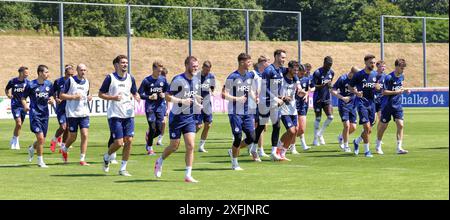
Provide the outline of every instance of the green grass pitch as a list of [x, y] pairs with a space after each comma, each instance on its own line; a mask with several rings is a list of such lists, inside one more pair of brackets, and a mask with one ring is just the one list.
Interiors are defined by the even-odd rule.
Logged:
[[[123, 177], [118, 175], [119, 165], [112, 165], [110, 173], [106, 174], [102, 171], [102, 155], [105, 151], [109, 135], [108, 125], [105, 117], [92, 117], [87, 158], [91, 166], [87, 167], [79, 167], [79, 140], [74, 144], [69, 155], [69, 164], [62, 165], [59, 153], [51, 153], [48, 147], [50, 138], [54, 133], [57, 125], [55, 117], [50, 119], [49, 136], [46, 141], [44, 159], [51, 168], [41, 169], [36, 166], [36, 156], [32, 163], [27, 162], [27, 146], [34, 140], [34, 136], [29, 130], [29, 122], [27, 118], [20, 140], [21, 151], [8, 150], [14, 124], [12, 120], [0, 120], [0, 199], [185, 199], [189, 200], [218, 199], [238, 200], [243, 199], [261, 200], [286, 199], [449, 199], [449, 108], [428, 109], [405, 108], [405, 130], [404, 147], [411, 152], [406, 155], [395, 155], [395, 125], [391, 123], [383, 141], [385, 155], [376, 155], [372, 158], [357, 157], [339, 151], [336, 138], [342, 127], [335, 108], [335, 120], [324, 134], [327, 144], [297, 155], [288, 155], [292, 162], [271, 162], [266, 159], [261, 163], [253, 162], [245, 149], [241, 151], [240, 164], [244, 171], [232, 171], [227, 151], [230, 147], [232, 141], [227, 114], [216, 114], [206, 146], [210, 153], [195, 153], [193, 175], [201, 183], [189, 184], [184, 182], [184, 146], [182, 141], [179, 151], [173, 154], [164, 164], [163, 177], [157, 181], [153, 174], [153, 166], [157, 157], [149, 157], [144, 154], [144, 136], [147, 125], [144, 117], [136, 117], [136, 135], [128, 168], [133, 177]], [[311, 144], [312, 140], [313, 112], [308, 113], [307, 143]], [[265, 149], [269, 153], [270, 129], [265, 136]], [[371, 139], [371, 147], [373, 151], [375, 139], [374, 134]], [[163, 147], [156, 147], [156, 151], [159, 156]], [[168, 144], [167, 133], [163, 143]], [[362, 130], [359, 126], [358, 133]]]

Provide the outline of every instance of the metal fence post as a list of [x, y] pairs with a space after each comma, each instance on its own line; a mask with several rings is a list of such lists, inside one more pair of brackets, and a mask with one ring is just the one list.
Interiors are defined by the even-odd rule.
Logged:
[[381, 60], [384, 60], [384, 15], [382, 15], [381, 18], [381, 29], [380, 31], [381, 33], [380, 39], [381, 45], [380, 44], [381, 49], [380, 47], [381, 51]]
[[64, 4], [61, 2], [59, 5], [59, 22], [60, 40], [60, 76], [62, 77], [65, 71], [64, 70], [64, 22]]
[[249, 10], [246, 10], [246, 15], [245, 19], [246, 25], [246, 34], [245, 43], [246, 53], [249, 54], [249, 49], [250, 33], [249, 16]]
[[126, 26], [127, 30], [127, 48], [128, 66], [128, 73], [131, 73], [132, 69], [132, 62], [131, 45], [131, 38], [132, 34], [131, 25], [131, 7], [128, 3], [127, 5], [127, 14], [126, 12], [127, 20]]
[[192, 56], [192, 45], [193, 37], [192, 30], [193, 26], [192, 21], [192, 13], [193, 11], [191, 6], [189, 9], [188, 17], [189, 15], [188, 21], [189, 19], [189, 56]]
[[301, 13], [298, 13], [298, 61], [301, 65], [302, 61], [302, 18]]
[[427, 34], [426, 25], [426, 18], [423, 18], [423, 52], [423, 73], [424, 87], [427, 87], [427, 62], [426, 47], [426, 43], [427, 39], [426, 34]]

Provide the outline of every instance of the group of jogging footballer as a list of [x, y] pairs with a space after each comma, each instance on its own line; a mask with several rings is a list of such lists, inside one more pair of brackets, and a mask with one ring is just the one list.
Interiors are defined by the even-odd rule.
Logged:
[[[296, 148], [296, 138], [299, 137], [302, 150], [310, 150], [305, 141], [306, 118], [309, 105], [309, 92], [314, 92], [312, 97], [315, 116], [313, 146], [325, 145], [323, 134], [333, 119], [332, 95], [338, 98], [338, 108], [343, 126], [342, 132], [338, 137], [340, 149], [345, 152], [352, 153], [349, 144], [349, 135], [356, 131], [357, 114], [364, 131], [353, 142], [353, 154], [358, 155], [362, 143], [365, 157], [373, 157], [369, 145], [372, 128], [378, 120], [377, 130], [376, 153], [382, 155], [382, 137], [392, 117], [397, 125], [397, 154], [405, 154], [409, 152], [402, 148], [403, 130], [403, 113], [401, 101], [402, 94], [411, 92], [403, 88], [405, 60], [400, 58], [395, 61], [395, 70], [389, 74], [384, 73], [386, 65], [382, 60], [377, 62], [374, 55], [366, 55], [364, 59], [365, 69], [354, 67], [347, 73], [341, 76], [332, 84], [335, 74], [332, 69], [333, 61], [329, 56], [324, 58], [323, 66], [311, 74], [311, 65], [291, 61], [287, 63], [287, 53], [283, 50], [275, 50], [273, 63], [266, 56], [260, 56], [254, 65], [250, 55], [242, 53], [237, 57], [238, 67], [226, 79], [221, 91], [222, 98], [228, 101], [228, 113], [233, 139], [232, 145], [228, 152], [231, 160], [233, 170], [242, 170], [238, 162], [241, 148], [247, 147], [254, 161], [261, 162], [261, 157], [269, 157], [274, 161], [289, 161], [285, 153], [299, 154]], [[128, 71], [128, 58], [122, 54], [113, 59], [114, 72], [106, 76], [98, 92], [98, 97], [108, 101], [107, 113], [110, 135], [107, 152], [103, 156], [103, 171], [109, 172], [111, 162], [116, 164], [116, 152], [122, 148], [123, 152], [119, 175], [132, 176], [126, 169], [134, 136], [135, 103], [145, 99], [145, 110], [148, 127], [146, 134], [146, 150], [148, 155], [156, 155], [153, 148], [154, 139], [158, 138], [157, 145], [161, 145], [161, 141], [164, 134], [166, 118], [168, 116], [170, 143], [155, 162], [154, 169], [155, 176], [159, 178], [162, 174], [163, 162], [179, 148], [181, 136], [183, 136], [186, 150], [185, 157], [186, 166], [184, 181], [189, 182], [198, 182], [192, 175], [195, 145], [195, 134], [203, 129], [198, 152], [206, 153], [205, 144], [213, 119], [212, 98], [216, 89], [215, 75], [211, 72], [212, 65], [210, 61], [205, 61], [200, 70], [199, 61], [195, 56], [190, 56], [185, 59], [185, 71], [174, 77], [169, 84], [166, 78], [167, 71], [161, 62], [155, 61], [152, 66], [152, 73], [144, 79], [138, 89], [134, 78]], [[81, 135], [80, 165], [87, 166], [86, 158], [89, 124], [89, 103], [92, 99], [90, 92], [90, 84], [87, 78], [88, 69], [85, 64], [65, 65], [65, 75], [52, 83], [49, 79], [49, 68], [40, 64], [37, 69], [38, 78], [34, 80], [28, 80], [30, 70], [26, 67], [19, 67], [19, 76], [10, 80], [4, 91], [11, 100], [11, 108], [16, 124], [10, 144], [12, 149], [20, 149], [19, 136], [26, 114], [29, 114], [31, 131], [36, 135], [36, 140], [28, 149], [30, 163], [36, 152], [38, 167], [47, 168], [43, 158], [43, 148], [47, 133], [49, 117], [49, 105], [54, 107], [60, 125], [50, 143], [50, 149], [54, 152], [58, 144], [64, 162], [68, 162], [68, 151], [77, 138], [78, 128]], [[270, 155], [265, 154], [263, 137], [267, 126], [272, 126]], [[280, 136], [281, 121], [287, 131]], [[323, 111], [326, 116], [325, 122], [320, 126]]]

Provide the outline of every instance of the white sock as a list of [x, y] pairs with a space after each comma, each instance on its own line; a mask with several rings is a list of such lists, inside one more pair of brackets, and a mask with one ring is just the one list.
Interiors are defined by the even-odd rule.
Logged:
[[192, 169], [192, 167], [186, 167], [185, 174], [186, 177], [191, 177]]
[[401, 150], [402, 148], [402, 140], [398, 140], [397, 143], [397, 150]]
[[305, 138], [303, 133], [300, 138], [301, 144], [303, 148], [306, 148], [307, 145], [306, 144]]
[[257, 151], [257, 147], [255, 143], [253, 143], [249, 145], [249, 147], [251, 152], [255, 152], [256, 153]]
[[43, 164], [44, 163], [43, 158], [43, 156], [38, 156], [37, 158], [38, 164]]
[[285, 157], [287, 151], [284, 147], [282, 148], [280, 153], [282, 157]]
[[200, 143], [199, 146], [200, 144], [199, 148], [202, 149], [203, 149], [205, 144], [206, 140], [200, 140]]
[[314, 122], [314, 137], [318, 136], [320, 123], [320, 120], [317, 120], [317, 117], [316, 120]]
[[121, 167], [120, 166], [120, 171], [125, 171], [126, 170], [127, 162], [127, 161], [122, 160]]
[[160, 166], [162, 166], [164, 159], [163, 160], [162, 156], [158, 158], [158, 163], [162, 165]]
[[376, 149], [380, 149], [381, 147], [381, 145], [382, 141], [380, 140], [376, 140]]
[[68, 149], [67, 149], [65, 144], [63, 143], [61, 143], [60, 149], [65, 152], [67, 153]]
[[321, 132], [317, 135], [319, 136], [322, 136], [325, 130], [329, 125], [332, 121], [334, 119], [330, 118], [327, 118], [324, 123], [322, 127], [319, 132]]
[[232, 165], [236, 167], [240, 166], [238, 164], [238, 159], [236, 158], [232, 158]]
[[344, 142], [344, 148], [349, 148], [349, 144], [348, 141], [346, 142]]
[[272, 154], [276, 154], [277, 150], [278, 147], [276, 146], [272, 146], [272, 151], [271, 152]]
[[363, 139], [360, 135], [355, 141], [357, 145], [358, 144], [362, 141], [363, 141]]
[[107, 157], [111, 160], [116, 160], [116, 155], [117, 157], [116, 152], [112, 153], [111, 155], [107, 155], [110, 157]]
[[15, 143], [19, 142], [19, 137], [17, 136], [13, 136], [13, 140]]
[[147, 150], [149, 151], [154, 149], [153, 148], [152, 146], [147, 146]]
[[366, 144], [364, 144], [365, 152], [369, 152], [370, 151], [369, 146], [371, 144], [368, 143]]
[[163, 136], [161, 135], [158, 136], [158, 141], [161, 141], [163, 138]]
[[80, 154], [80, 161], [85, 161], [85, 156], [87, 155], [83, 154]]
[[261, 147], [260, 146], [259, 151], [261, 154], [264, 153], [264, 149], [265, 148]]

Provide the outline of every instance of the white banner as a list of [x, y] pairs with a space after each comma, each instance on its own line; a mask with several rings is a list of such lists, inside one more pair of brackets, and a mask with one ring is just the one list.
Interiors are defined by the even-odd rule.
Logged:
[[[108, 102], [105, 100], [101, 99], [98, 97], [93, 97], [93, 98], [88, 104], [89, 108], [90, 116], [105, 116], [107, 111], [107, 106]], [[11, 119], [13, 118], [11, 110], [11, 100], [5, 96], [1, 96], [0, 99], [0, 119]], [[54, 106], [49, 105], [50, 115], [50, 117], [56, 117], [55, 110]], [[140, 105], [135, 105], [138, 106], [142, 106]]]

